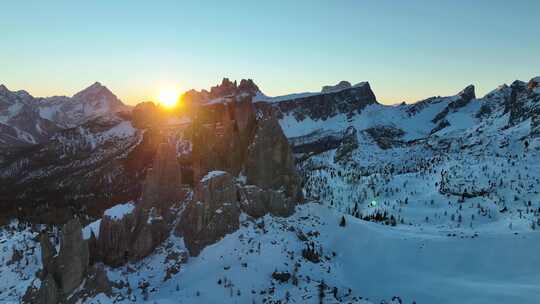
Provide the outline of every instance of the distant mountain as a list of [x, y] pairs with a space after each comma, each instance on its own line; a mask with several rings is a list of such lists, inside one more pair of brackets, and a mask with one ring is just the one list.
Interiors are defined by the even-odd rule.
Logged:
[[53, 134], [59, 130], [80, 125], [97, 117], [112, 115], [117, 112], [126, 111], [131, 108], [126, 106], [106, 87], [97, 82], [72, 97], [61, 96], [38, 98], [31, 96], [27, 91], [10, 91], [4, 85], [0, 85], [0, 146], [17, 146], [40, 143], [45, 141]]
[[352, 86], [347, 82], [341, 82], [335, 86], [326, 86], [318, 93], [303, 93], [274, 97], [269, 97], [258, 95], [254, 99], [260, 106], [265, 107], [267, 104], [274, 109], [279, 118], [282, 119], [287, 116], [292, 116], [295, 120], [302, 121], [305, 119], [318, 120], [324, 121], [329, 118], [342, 114], [349, 118], [360, 113], [366, 106], [378, 104], [376, 97], [371, 88], [368, 82], [362, 82]]
[[60, 128], [53, 122], [40, 116], [37, 106], [37, 101], [25, 91], [10, 92], [5, 86], [0, 85], [0, 146], [16, 146], [28, 144], [35, 144], [45, 140], [53, 133]]
[[109, 89], [98, 82], [96, 82], [87, 88], [77, 93], [70, 98], [64, 96], [56, 97], [52, 97], [40, 99], [38, 105], [41, 116], [53, 121], [61, 126], [68, 127], [79, 125], [87, 121], [97, 117], [131, 109], [122, 103]]

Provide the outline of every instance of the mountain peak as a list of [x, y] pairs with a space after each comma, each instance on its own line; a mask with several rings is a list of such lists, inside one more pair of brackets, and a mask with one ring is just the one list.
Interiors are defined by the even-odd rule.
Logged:
[[73, 99], [80, 101], [86, 104], [93, 104], [97, 108], [108, 109], [112, 109], [124, 106], [124, 105], [107, 87], [103, 85], [99, 82], [96, 82], [91, 85], [83, 90], [73, 95]]
[[466, 87], [461, 91], [456, 95], [458, 95], [463, 97], [468, 100], [471, 100], [476, 98], [475, 93], [475, 86], [471, 84]]
[[93, 83], [90, 87], [95, 87], [99, 88], [104, 87], [99, 81], [97, 81]]
[[335, 85], [327, 85], [322, 87], [321, 92], [321, 93], [325, 93], [334, 92], [349, 88], [352, 86], [350, 82], [342, 80], [343, 81], [341, 81]]
[[9, 92], [9, 91], [5, 85], [4, 84], [0, 84], [0, 92]]
[[94, 93], [102, 91], [106, 91], [105, 90], [110, 92], [107, 87], [103, 86], [101, 83], [96, 81], [91, 85], [74, 95], [74, 97], [82, 93]]
[[82, 99], [94, 99], [102, 97], [106, 97], [107, 98], [112, 97], [116, 100], [116, 96], [105, 86], [103, 86], [100, 82], [96, 82], [79, 92], [74, 95], [73, 98]]

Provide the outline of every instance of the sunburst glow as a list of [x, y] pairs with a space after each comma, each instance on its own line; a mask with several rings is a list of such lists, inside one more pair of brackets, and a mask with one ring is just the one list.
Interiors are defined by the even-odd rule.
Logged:
[[172, 89], [161, 89], [159, 93], [158, 98], [157, 98], [159, 103], [168, 108], [172, 108], [176, 106], [179, 102], [180, 92], [176, 90]]

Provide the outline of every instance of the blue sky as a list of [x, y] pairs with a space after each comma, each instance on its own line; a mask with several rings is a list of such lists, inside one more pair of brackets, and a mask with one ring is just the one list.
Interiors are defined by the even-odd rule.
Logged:
[[28, 1], [1, 1], [0, 6], [0, 81], [12, 89], [25, 89], [35, 96], [71, 95], [96, 81], [102, 82], [126, 102], [132, 104], [154, 98], [161, 88], [175, 87], [181, 90], [208, 88], [227, 76], [232, 79], [253, 78], [267, 95], [279, 95], [293, 92], [318, 91], [322, 85], [348, 80], [353, 83], [368, 80], [382, 103], [411, 102], [430, 96], [454, 94], [470, 83], [477, 85], [477, 95], [483, 95], [498, 85], [518, 79], [527, 80], [540, 74], [540, 0], [506, 1], [493, 0], [463, 1], [412, 0], [394, 1], [329, 0], [221, 1]]

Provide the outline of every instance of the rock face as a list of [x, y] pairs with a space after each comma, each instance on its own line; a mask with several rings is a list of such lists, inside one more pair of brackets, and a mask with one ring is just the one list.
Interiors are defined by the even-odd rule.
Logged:
[[268, 213], [269, 213], [275, 216], [288, 216], [293, 215], [296, 202], [284, 194], [283, 191], [269, 190], [270, 189], [265, 190], [253, 185], [247, 185], [239, 189], [240, 193], [240, 204], [242, 211], [255, 218], [261, 217]]
[[192, 152], [193, 163], [194, 181], [197, 182], [208, 172], [214, 170], [224, 170], [236, 174], [241, 170], [242, 162], [242, 148], [240, 134], [235, 121], [231, 120], [227, 115], [222, 119], [215, 123], [201, 124], [194, 126], [193, 141], [193, 154]]
[[476, 98], [474, 85], [469, 85], [460, 92], [457, 94], [460, 98], [455, 101], [454, 102], [449, 104], [449, 107], [455, 109], [455, 108], [459, 108], [464, 106], [474, 99]]
[[128, 254], [129, 259], [135, 261], [139, 260], [151, 254], [157, 246], [158, 246], [169, 236], [169, 226], [161, 214], [155, 207], [149, 210], [141, 210], [137, 216], [138, 219], [135, 230], [133, 234], [131, 250]]
[[329, 85], [330, 86], [323, 86], [321, 92], [323, 93], [327, 93], [339, 91], [344, 89], [351, 88], [351, 83], [347, 81], [340, 81], [339, 83], [333, 86]]
[[300, 158], [304, 157], [308, 157], [312, 155], [316, 155], [339, 147], [347, 136], [347, 132], [341, 131], [329, 131], [317, 130], [313, 132], [305, 135], [296, 137], [292, 137], [288, 138], [293, 153], [298, 154], [304, 156], [296, 156]]
[[236, 98], [233, 105], [234, 115], [234, 119], [236, 123], [236, 127], [239, 131], [241, 139], [241, 145], [246, 147], [251, 138], [252, 133], [256, 124], [256, 120], [255, 107], [252, 102], [251, 97], [247, 96], [242, 96]]
[[528, 88], [531, 89], [540, 88], [540, 76], [539, 76], [531, 79], [528, 83]]
[[158, 107], [152, 102], [143, 102], [138, 104], [133, 108], [132, 113], [132, 119], [133, 125], [137, 128], [141, 129], [148, 128], [155, 126], [160, 122], [161, 122], [164, 115]]
[[193, 198], [182, 214], [181, 219], [177, 228], [177, 233], [184, 237], [184, 241], [191, 255], [197, 256], [203, 248], [210, 244], [214, 243], [229, 233], [236, 231], [239, 227], [239, 220], [240, 210], [238, 204], [238, 200], [236, 187], [231, 174], [221, 171], [212, 171], [201, 180], [194, 190]]
[[446, 118], [446, 117], [450, 111], [454, 111], [465, 106], [474, 99], [476, 98], [475, 93], [475, 88], [473, 85], [469, 85], [457, 94], [451, 102], [449, 102], [447, 106], [431, 120], [433, 123], [437, 123], [442, 120]]
[[256, 123], [255, 108], [249, 96], [242, 95], [230, 98], [227, 102], [214, 104], [202, 107], [198, 110], [198, 115], [193, 125], [192, 141], [193, 145], [192, 154], [194, 181], [197, 182], [208, 172], [214, 170], [221, 170], [229, 172], [236, 175], [240, 172], [245, 161], [248, 145], [251, 140]]
[[134, 210], [124, 215], [120, 218], [111, 217], [105, 214], [101, 220], [99, 233], [95, 241], [95, 250], [92, 254], [94, 259], [113, 267], [117, 267], [123, 265], [129, 261], [137, 261], [149, 255], [168, 235], [169, 228], [165, 220], [158, 209], [151, 207], [148, 211], [141, 206], [137, 206]]
[[41, 233], [39, 238], [41, 250], [41, 258], [44, 269], [47, 273], [53, 273], [54, 271], [54, 265], [53, 258], [56, 254], [56, 248], [51, 244], [47, 234], [43, 232], [44, 233]]
[[[292, 115], [298, 121], [302, 121], [307, 118], [315, 120], [325, 120], [338, 114], [344, 114], [350, 117], [362, 111], [366, 106], [377, 103], [376, 97], [370, 87], [369, 83], [365, 82], [351, 87], [335, 91], [329, 88], [329, 92], [307, 96], [289, 99], [274, 103], [270, 106], [276, 111], [279, 119], [286, 115]], [[255, 105], [258, 107], [265, 107], [268, 105], [264, 102], [260, 102]]]
[[204, 90], [199, 91], [191, 90], [185, 93], [182, 97], [183, 102], [186, 107], [188, 112], [190, 112], [194, 109], [200, 106], [208, 103], [214, 100], [225, 98], [236, 97], [244, 95], [247, 96], [254, 96], [260, 91], [257, 85], [254, 83], [252, 79], [242, 79], [239, 85], [236, 80], [234, 82], [224, 77], [221, 83], [211, 88], [210, 91]]
[[341, 144], [336, 151], [334, 161], [338, 163], [341, 162], [345, 162], [351, 158], [353, 151], [357, 149], [359, 145], [357, 135], [357, 130], [353, 127], [349, 127], [346, 131], [343, 140]]
[[289, 144], [276, 118], [271, 116], [258, 120], [258, 125], [252, 142], [248, 150], [245, 169], [248, 184], [256, 185], [264, 189], [272, 189], [277, 190], [284, 188], [286, 196], [291, 198], [296, 201], [301, 199], [301, 186], [300, 179], [297, 173]]
[[122, 265], [129, 261], [137, 261], [149, 255], [164, 240], [168, 237], [170, 225], [174, 220], [175, 215], [171, 209], [172, 205], [183, 200], [187, 191], [181, 186], [181, 168], [177, 159], [176, 146], [162, 141], [159, 145], [153, 161], [153, 167], [149, 169], [143, 186], [142, 197], [134, 208], [120, 217], [108, 216], [106, 212], [102, 218], [98, 236], [91, 240], [93, 252], [93, 258], [106, 264], [114, 267]]
[[[54, 248], [50, 242], [46, 233], [40, 234], [40, 241], [42, 252], [43, 269], [40, 274], [43, 281], [38, 291], [30, 285], [23, 299], [23, 302], [30, 303], [54, 304], [62, 302], [78, 288], [81, 286], [90, 271], [95, 271], [89, 265], [89, 249], [87, 241], [83, 239], [81, 223], [77, 219], [72, 219], [63, 226], [61, 233], [61, 241], [59, 253], [56, 257]], [[107, 277], [102, 275], [100, 278], [100, 286], [108, 286], [108, 281]], [[82, 291], [86, 288], [82, 285]]]
[[216, 98], [234, 94], [236, 91], [237, 87], [237, 83], [236, 81], [232, 82], [227, 78], [223, 78], [222, 83], [219, 85], [210, 88], [210, 97], [212, 98]]
[[529, 88], [527, 83], [520, 81], [515, 81], [507, 88], [504, 103], [505, 104], [504, 113], [509, 113], [510, 115], [508, 122], [508, 126], [513, 126], [531, 117], [533, 121], [531, 128], [535, 129], [538, 127], [536, 119], [540, 114], [540, 110], [532, 105], [529, 99], [539, 100], [539, 94], [534, 94], [533, 90]]
[[404, 131], [398, 128], [390, 126], [376, 126], [378, 127], [369, 128], [364, 131], [377, 143], [377, 145], [382, 149], [388, 149], [395, 146], [401, 144], [401, 139], [405, 133]]
[[99, 259], [108, 265], [115, 266], [119, 266], [125, 263], [128, 259], [128, 254], [130, 250], [132, 229], [135, 225], [135, 214], [125, 214], [122, 219], [116, 220], [108, 216], [104, 216], [101, 221], [98, 237], [96, 240], [96, 248], [97, 252], [92, 254], [95, 256], [99, 256]]
[[148, 171], [143, 187], [142, 202], [143, 206], [149, 209], [153, 206], [155, 206], [159, 208], [168, 209], [172, 203], [176, 202], [182, 199], [183, 195], [181, 184], [181, 169], [176, 156], [176, 150], [174, 146], [168, 143], [161, 143], [155, 156], [152, 169]]
[[221, 171], [212, 171], [205, 176], [194, 189], [193, 198], [187, 205], [176, 228], [176, 233], [184, 237], [184, 241], [191, 255], [197, 257], [203, 248], [218, 241], [226, 235], [235, 231], [239, 228], [239, 215], [242, 210], [250, 216], [258, 218], [268, 213], [277, 216], [288, 216], [292, 214], [297, 202], [287, 195], [284, 190], [263, 189], [254, 185], [241, 185], [236, 183], [231, 174]]
[[[185, 208], [176, 229], [176, 233], [184, 237], [184, 241], [191, 255], [197, 256], [203, 248], [219, 240], [229, 233], [236, 231], [239, 226], [239, 216], [241, 210], [253, 217], [260, 217], [268, 213], [279, 216], [288, 216], [292, 214], [297, 203], [302, 200], [301, 183], [295, 167], [290, 146], [275, 117], [270, 115], [257, 121], [248, 147], [242, 146], [241, 140], [233, 145], [240, 145], [240, 149], [246, 149], [245, 161], [241, 162], [246, 178], [246, 186], [236, 182], [231, 173], [220, 171], [211, 171], [201, 178], [195, 187], [192, 198]], [[193, 142], [195, 146], [206, 147], [201, 143]], [[249, 121], [240, 125], [250, 125]], [[236, 175], [239, 170], [231, 172]], [[206, 154], [197, 151], [201, 156]], [[201, 170], [199, 174], [205, 171]]]
[[82, 237], [82, 228], [77, 218], [68, 222], [63, 228], [61, 236], [61, 244], [59, 254], [56, 263], [56, 272], [55, 277], [57, 277], [58, 286], [64, 294], [69, 294], [80, 285], [86, 273], [89, 263], [89, 255], [88, 244]]
[[260, 91], [259, 87], [256, 85], [252, 79], [242, 79], [238, 87], [238, 94], [242, 94], [242, 93], [251, 95], [255, 95], [256, 93]]
[[43, 281], [38, 293], [38, 296], [37, 303], [42, 304], [56, 304], [60, 301], [59, 300], [58, 288], [54, 279], [52, 275], [48, 274], [44, 281]]

